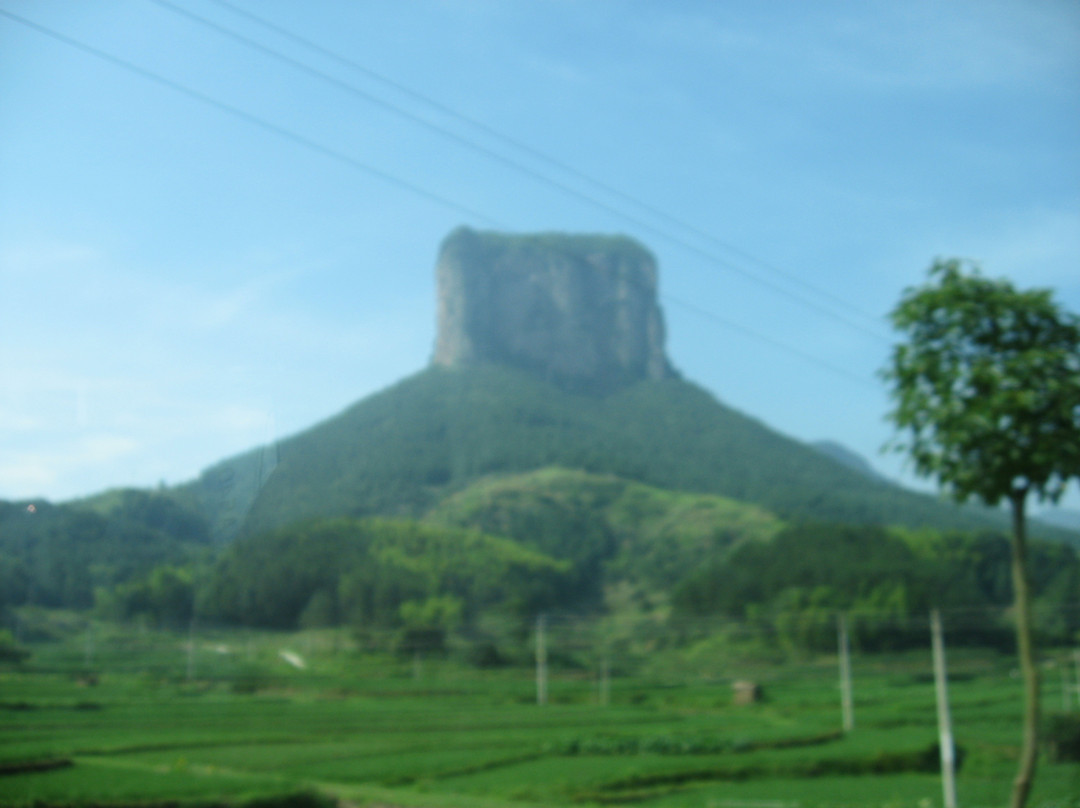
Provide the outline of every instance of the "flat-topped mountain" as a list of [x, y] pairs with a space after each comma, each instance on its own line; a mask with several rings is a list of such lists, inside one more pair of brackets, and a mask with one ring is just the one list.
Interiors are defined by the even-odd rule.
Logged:
[[761, 506], [785, 519], [968, 526], [987, 525], [985, 516], [961, 510], [872, 477], [722, 405], [706, 391], [678, 378], [664, 352], [663, 320], [657, 301], [657, 262], [641, 244], [620, 236], [506, 235], [459, 228], [447, 237], [438, 253], [438, 337], [431, 366], [299, 434], [215, 465], [182, 491], [207, 517], [218, 540], [269, 530], [304, 519], [341, 516], [425, 516], [445, 498], [485, 477], [522, 473], [552, 466], [614, 476], [665, 489], [717, 495]]
[[657, 299], [657, 265], [649, 250], [628, 237], [560, 234], [514, 235], [475, 231], [464, 227], [453, 231], [443, 242], [437, 262], [438, 302], [438, 329], [433, 364], [446, 367], [459, 367], [488, 362], [513, 366], [573, 390], [605, 391], [632, 382], [668, 378], [674, 375], [664, 351], [664, 323]]

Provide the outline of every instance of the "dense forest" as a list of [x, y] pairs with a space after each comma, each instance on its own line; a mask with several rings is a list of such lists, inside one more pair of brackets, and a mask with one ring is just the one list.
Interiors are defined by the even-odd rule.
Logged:
[[[671, 593], [676, 612], [685, 616], [722, 615], [772, 629], [783, 643], [795, 648], [825, 650], [835, 647], [835, 614], [842, 613], [869, 618], [855, 624], [854, 643], [867, 651], [926, 645], [926, 616], [933, 608], [950, 611], [955, 640], [1010, 649], [1015, 635], [1005, 616], [1013, 600], [1009, 541], [1004, 535], [990, 532], [972, 533], [804, 523], [786, 527], [769, 543], [743, 544], [722, 561], [708, 563], [683, 579]], [[1080, 561], [1074, 548], [1059, 543], [1033, 543], [1029, 559], [1036, 611], [1045, 640], [1068, 641], [1080, 632], [1080, 609], [1075, 599], [1080, 591]]]
[[[790, 653], [812, 653], [835, 648], [835, 615], [851, 616], [853, 643], [863, 650], [900, 649], [926, 643], [926, 615], [933, 607], [950, 611], [953, 640], [1008, 650], [1013, 641], [1007, 613], [1012, 599], [1008, 541], [1000, 532], [832, 523], [780, 517], [762, 508], [713, 495], [666, 490], [615, 477], [556, 467], [478, 480], [440, 500], [417, 518], [343, 517], [310, 520], [243, 537], [225, 546], [213, 543], [206, 522], [170, 492], [120, 491], [77, 504], [0, 503], [0, 596], [5, 611], [26, 606], [72, 609], [110, 619], [145, 621], [178, 630], [195, 618], [216, 624], [281, 629], [344, 626], [357, 636], [378, 630], [427, 648], [440, 647], [450, 631], [467, 631], [495, 618], [522, 631], [541, 613], [644, 620], [667, 627], [665, 642], [688, 641], [695, 633], [686, 626], [722, 623], [750, 626]], [[1035, 541], [1030, 559], [1040, 632], [1045, 642], [1075, 642], [1080, 633], [1080, 557], [1069, 543]]]
[[208, 516], [216, 537], [260, 533], [306, 520], [339, 516], [389, 516], [419, 518], [448, 496], [487, 476], [523, 473], [552, 465], [611, 475], [664, 489], [713, 494], [757, 505], [785, 519], [974, 529], [1005, 524], [997, 513], [975, 509], [959, 509], [860, 472], [727, 407], [700, 388], [679, 379], [638, 383], [604, 396], [568, 392], [527, 373], [498, 365], [452, 369], [430, 368], [360, 402], [335, 417], [275, 445], [272, 450], [255, 451], [217, 465], [177, 493]]
[[398, 520], [370, 519], [336, 519], [307, 523], [234, 543], [223, 555], [212, 572], [200, 603], [205, 615], [220, 620], [272, 628], [348, 624], [360, 627], [406, 625], [417, 628], [447, 628], [472, 619], [486, 609], [495, 608], [510, 614], [529, 617], [573, 597], [568, 574], [571, 565], [529, 549], [512, 540], [473, 531]]
[[208, 559], [210, 551], [208, 526], [202, 516], [167, 494], [134, 490], [113, 491], [89, 505], [72, 504], [56, 505], [45, 502], [0, 502], [0, 606], [32, 605], [81, 609], [93, 607], [99, 593], [151, 574], [156, 569], [174, 566], [185, 567]]

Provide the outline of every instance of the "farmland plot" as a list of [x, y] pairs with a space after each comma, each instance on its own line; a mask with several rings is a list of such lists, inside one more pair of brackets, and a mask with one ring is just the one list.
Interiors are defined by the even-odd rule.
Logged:
[[[859, 658], [855, 670], [855, 729], [843, 733], [834, 660], [728, 670], [712, 679], [656, 668], [649, 674], [616, 674], [602, 691], [594, 671], [579, 667], [551, 670], [547, 704], [537, 705], [533, 671], [525, 666], [478, 670], [448, 659], [419, 660], [325, 649], [305, 652], [303, 669], [286, 662], [278, 652], [281, 647], [303, 647], [300, 637], [275, 635], [250, 638], [242, 661], [209, 647], [191, 667], [175, 637], [159, 637], [137, 657], [98, 648], [90, 670], [86, 654], [71, 648], [44, 649], [27, 665], [0, 673], [0, 803], [13, 806], [215, 804], [304, 805], [339, 799], [355, 805], [444, 806], [640, 805], [645, 806], [939, 806], [941, 802], [934, 696], [928, 661], [917, 655]], [[973, 654], [958, 658], [950, 693], [961, 759], [958, 786], [962, 806], [999, 806], [1008, 792], [1017, 747], [1018, 687], [1005, 657]], [[1080, 765], [1045, 761], [1041, 766], [1033, 806], [1080, 805]], [[759, 701], [735, 705], [730, 680], [749, 673], [763, 686]]]

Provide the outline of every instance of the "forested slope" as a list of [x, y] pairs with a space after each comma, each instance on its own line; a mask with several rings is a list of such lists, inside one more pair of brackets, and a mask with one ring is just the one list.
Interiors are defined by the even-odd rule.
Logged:
[[[483, 366], [457, 369], [430, 368], [360, 402], [327, 421], [276, 445], [272, 473], [262, 451], [221, 463], [185, 490], [227, 538], [231, 522], [248, 535], [307, 519], [344, 515], [420, 516], [446, 496], [485, 476], [517, 473], [553, 466], [611, 475], [667, 489], [714, 494], [761, 506], [786, 519], [813, 519], [863, 524], [878, 523], [971, 527], [987, 524], [993, 517], [951, 506], [866, 476], [719, 403], [702, 389], [682, 380], [645, 381], [605, 396], [570, 393], [528, 374], [503, 367]], [[223, 510], [223, 487], [266, 478], [247, 512]]]
[[55, 505], [45, 502], [0, 502], [0, 607], [28, 604], [47, 607], [86, 608], [94, 603], [96, 590], [109, 588], [147, 574], [156, 567], [187, 564], [209, 551], [209, 531], [202, 517], [167, 494], [128, 489], [111, 491], [85, 503]]
[[476, 529], [512, 538], [543, 553], [571, 562], [578, 600], [598, 602], [606, 586], [625, 583], [634, 592], [665, 596], [670, 588], [707, 562], [719, 561], [745, 541], [767, 541], [783, 527], [783, 522], [763, 509], [714, 495], [668, 491], [610, 476], [549, 467], [535, 472], [483, 479], [440, 502], [425, 518], [429, 522]]

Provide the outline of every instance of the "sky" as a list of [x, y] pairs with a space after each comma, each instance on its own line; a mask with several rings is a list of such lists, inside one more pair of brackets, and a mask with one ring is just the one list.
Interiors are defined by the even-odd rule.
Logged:
[[[0, 0], [0, 499], [71, 499], [115, 487], [182, 483], [222, 458], [300, 431], [428, 365], [435, 338], [435, 258], [443, 236], [459, 225], [515, 232], [623, 233], [641, 240], [658, 258], [669, 357], [680, 372], [727, 404], [800, 441], [837, 440], [897, 482], [926, 489], [899, 455], [880, 452], [891, 436], [888, 392], [878, 376], [896, 339], [885, 315], [938, 257], [965, 257], [1022, 288], [1049, 287], [1066, 308], [1080, 313], [1080, 5], [1070, 0], [675, 2], [435, 0], [346, 2], [262, 0]], [[1075, 483], [1063, 504], [1080, 507]]]

